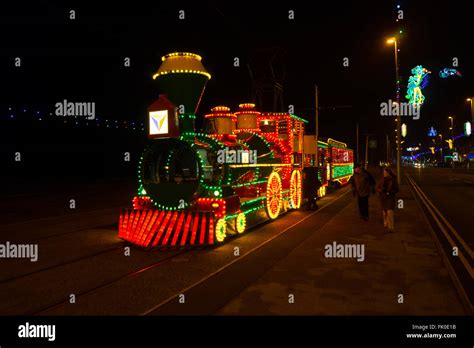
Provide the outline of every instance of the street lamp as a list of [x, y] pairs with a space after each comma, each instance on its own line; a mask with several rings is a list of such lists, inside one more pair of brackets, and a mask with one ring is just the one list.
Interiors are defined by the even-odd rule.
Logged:
[[[399, 43], [397, 37], [392, 37], [387, 39], [387, 44], [394, 44], [395, 71], [396, 83], [396, 101], [399, 106], [400, 104], [400, 87], [399, 68], [398, 53], [398, 49]], [[401, 144], [400, 142], [401, 140], [398, 136], [396, 141], [397, 147], [397, 179], [399, 186], [401, 182]], [[401, 134], [401, 116], [399, 112], [396, 119], [397, 125], [397, 134]]]

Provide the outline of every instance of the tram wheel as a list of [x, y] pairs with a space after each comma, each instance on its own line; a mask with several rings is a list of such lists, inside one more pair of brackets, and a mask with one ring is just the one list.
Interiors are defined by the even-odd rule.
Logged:
[[246, 228], [246, 217], [244, 213], [239, 213], [235, 219], [235, 229], [239, 234], [244, 232]]
[[280, 177], [277, 172], [272, 172], [268, 178], [267, 182], [266, 193], [266, 210], [267, 214], [270, 219], [276, 219], [279, 214], [281, 209], [282, 195], [282, 186]]
[[223, 242], [226, 237], [226, 221], [224, 218], [220, 218], [222, 219], [217, 220], [215, 227], [215, 237], [216, 241], [220, 243]]
[[290, 182], [290, 195], [289, 199], [290, 207], [293, 209], [299, 209], [301, 205], [302, 195], [302, 187], [301, 172], [298, 170], [294, 170], [291, 175]]

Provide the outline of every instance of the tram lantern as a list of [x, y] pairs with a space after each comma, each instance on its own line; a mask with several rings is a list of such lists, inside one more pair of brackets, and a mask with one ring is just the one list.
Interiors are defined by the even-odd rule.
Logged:
[[180, 135], [177, 110], [174, 104], [168, 99], [166, 95], [160, 95], [158, 99], [153, 103], [152, 103], [148, 109], [148, 114], [149, 130], [148, 134], [149, 138], [160, 138], [179, 137]]

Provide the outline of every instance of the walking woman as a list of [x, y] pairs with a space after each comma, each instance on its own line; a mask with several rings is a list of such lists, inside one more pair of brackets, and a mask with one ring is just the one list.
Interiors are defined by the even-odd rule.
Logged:
[[396, 204], [396, 195], [399, 191], [399, 189], [396, 175], [393, 172], [389, 167], [385, 167], [383, 171], [383, 176], [380, 180], [377, 186], [377, 192], [379, 193], [383, 215], [384, 227], [388, 228], [389, 232], [394, 232], [394, 212]]

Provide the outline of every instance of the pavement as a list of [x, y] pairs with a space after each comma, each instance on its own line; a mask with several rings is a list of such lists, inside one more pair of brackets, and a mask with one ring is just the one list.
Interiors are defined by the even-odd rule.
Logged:
[[[359, 219], [356, 204], [354, 199], [302, 243], [297, 246], [285, 257], [271, 266], [259, 279], [248, 286], [230, 301], [219, 309], [216, 313], [226, 315], [265, 315], [280, 314], [311, 315], [461, 315], [466, 314], [459, 296], [440, 255], [427, 225], [408, 185], [401, 185], [399, 199], [403, 200], [404, 208], [395, 211], [395, 233], [384, 230], [377, 195], [370, 197], [370, 218], [367, 223]], [[341, 244], [362, 244], [365, 248], [365, 260], [359, 263], [355, 258], [325, 258], [325, 246], [334, 242]]]

